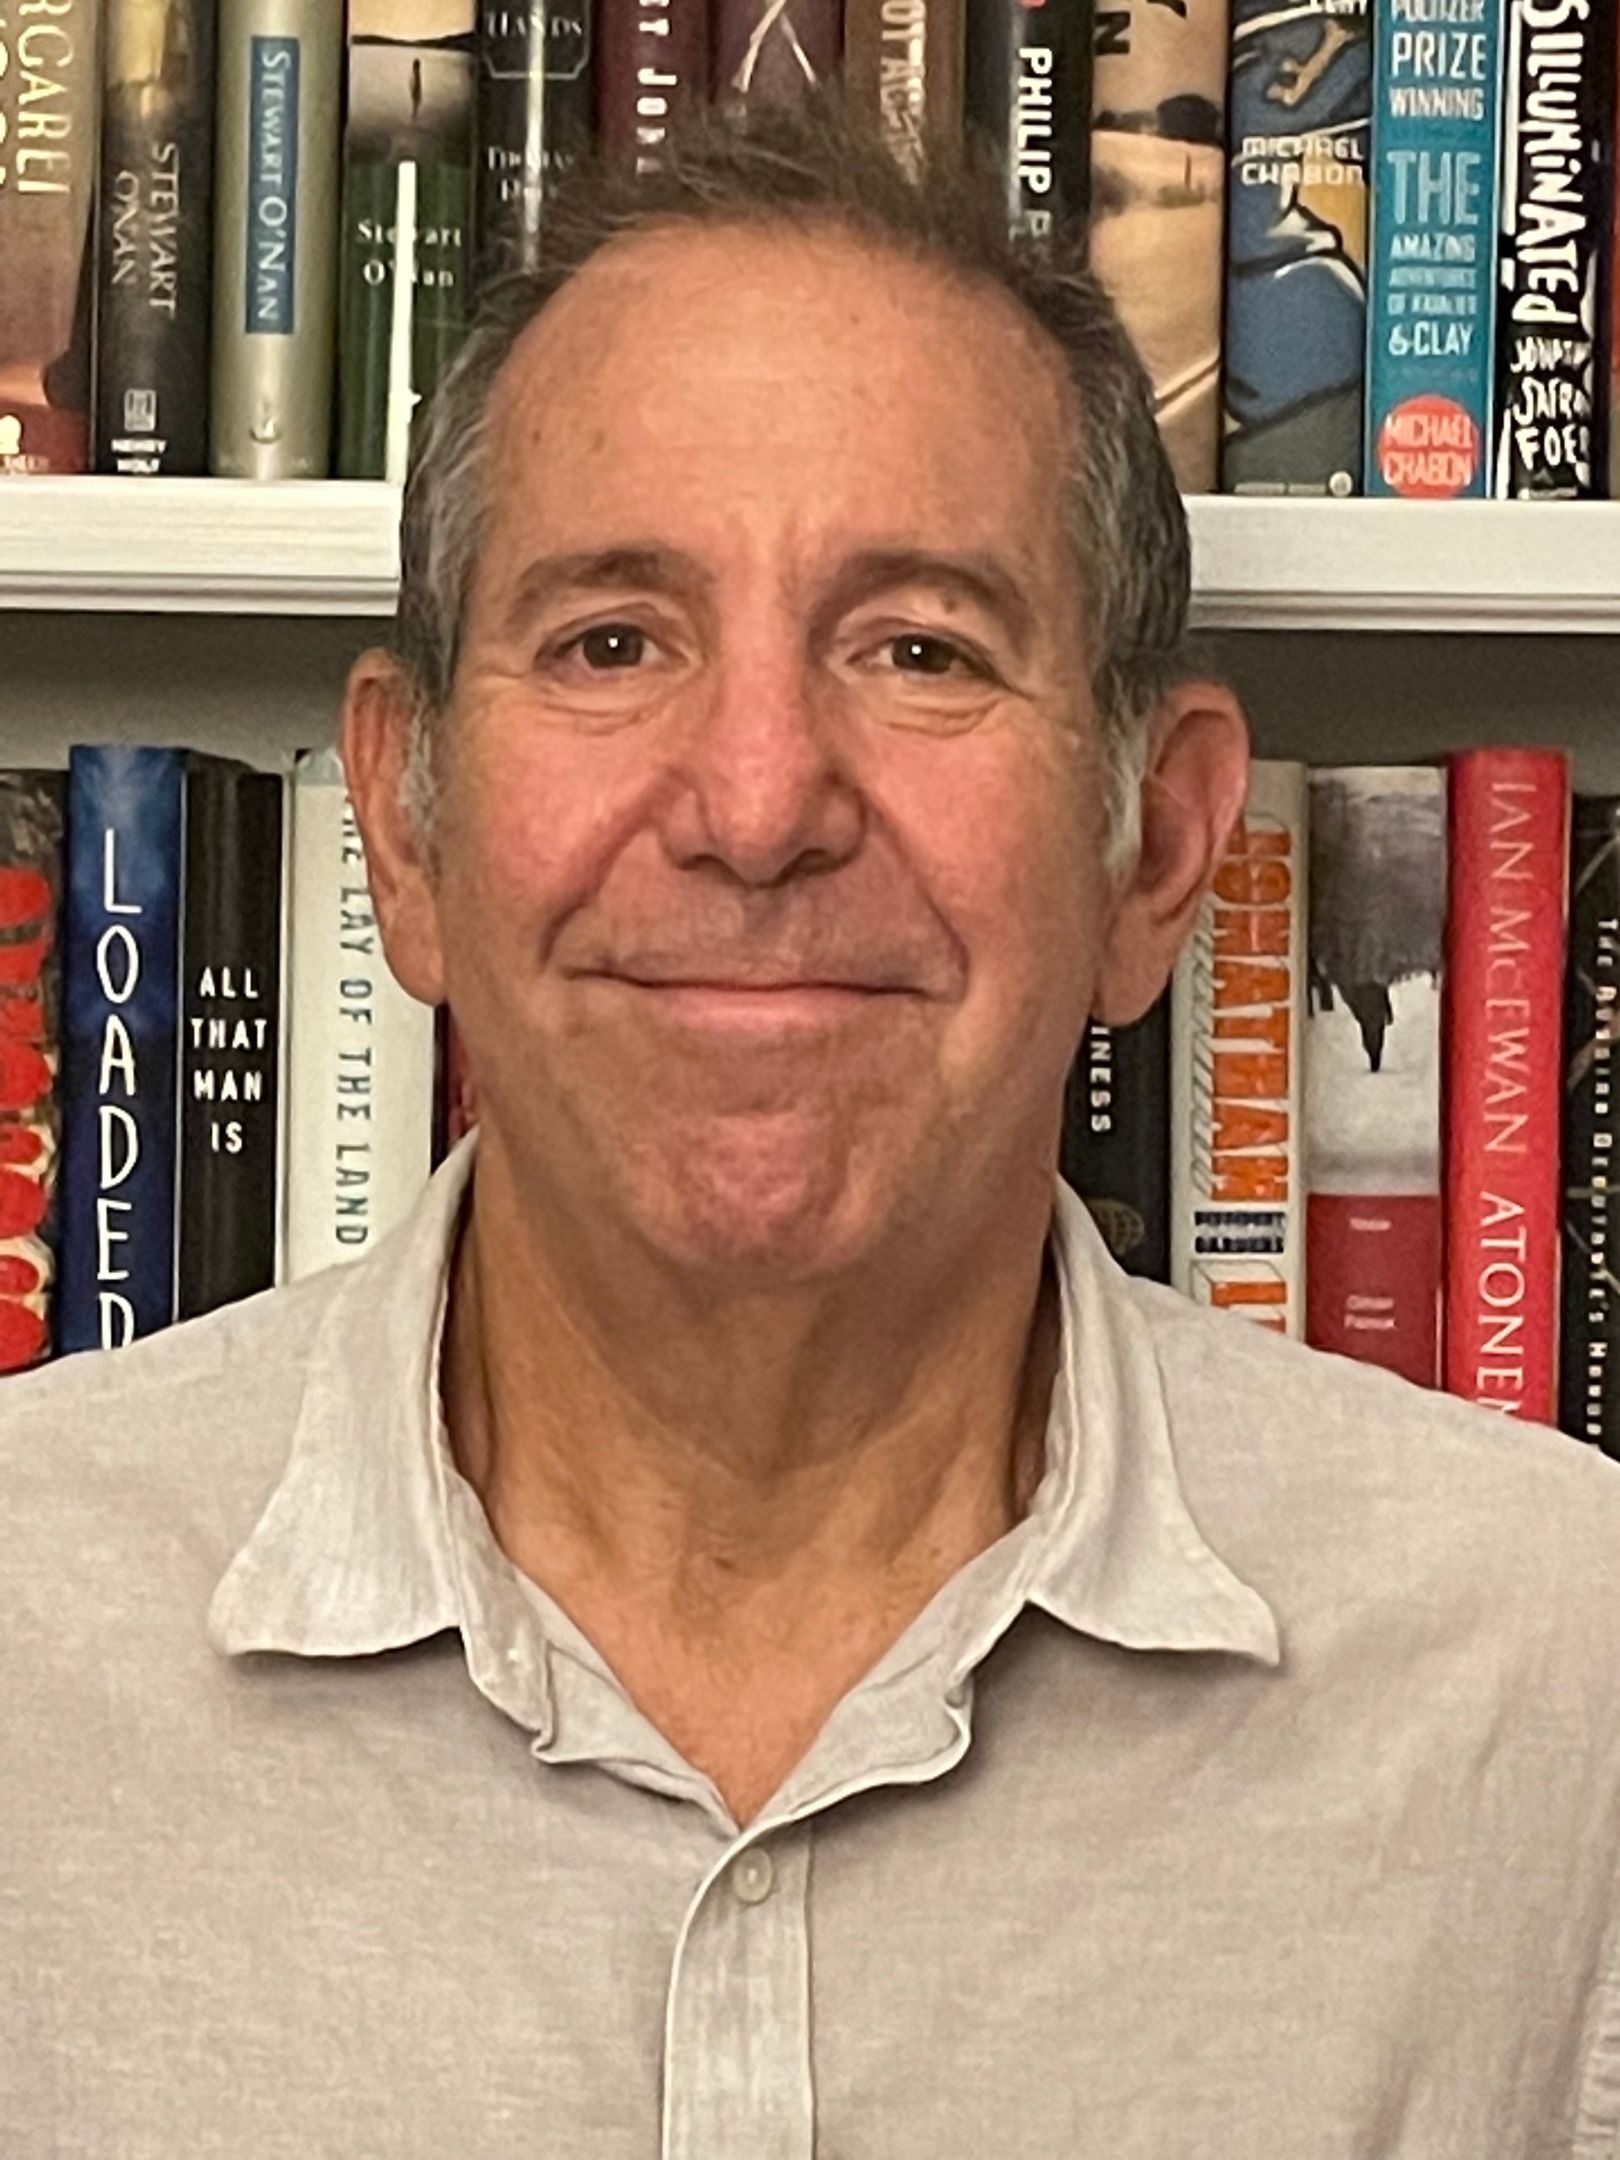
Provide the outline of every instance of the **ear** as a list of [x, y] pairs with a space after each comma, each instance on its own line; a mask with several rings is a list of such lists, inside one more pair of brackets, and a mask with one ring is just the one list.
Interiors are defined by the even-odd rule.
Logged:
[[424, 1003], [437, 1004], [444, 999], [444, 976], [435, 885], [429, 852], [407, 805], [404, 788], [414, 705], [411, 688], [393, 657], [378, 649], [361, 654], [348, 675], [340, 743], [347, 782], [364, 842], [371, 894], [389, 965], [404, 989]]
[[1247, 721], [1233, 692], [1211, 681], [1181, 682], [1169, 692], [1150, 723], [1149, 754], [1141, 792], [1141, 844], [1137, 859], [1117, 892], [1098, 974], [1092, 1012], [1107, 1024], [1124, 1025], [1144, 1014], [1163, 990], [1243, 807], [1248, 783], [1249, 754]]

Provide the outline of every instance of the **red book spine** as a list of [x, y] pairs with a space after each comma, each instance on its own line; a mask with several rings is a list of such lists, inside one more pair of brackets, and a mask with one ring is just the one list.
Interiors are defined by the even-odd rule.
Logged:
[[1450, 901], [1445, 981], [1446, 1085], [1446, 1223], [1445, 1384], [1449, 1391], [1501, 1412], [1551, 1424], [1557, 1417], [1557, 1318], [1559, 1305], [1562, 988], [1567, 912], [1569, 768], [1561, 752], [1511, 749], [1471, 751], [1451, 761], [1449, 812]]
[[670, 126], [684, 109], [708, 98], [711, 58], [707, 0], [600, 0], [596, 67], [598, 135], [610, 152], [633, 160], [637, 173], [657, 169]]

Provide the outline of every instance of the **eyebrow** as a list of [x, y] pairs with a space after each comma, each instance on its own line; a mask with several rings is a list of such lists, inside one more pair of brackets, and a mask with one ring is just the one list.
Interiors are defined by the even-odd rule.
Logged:
[[[924, 586], [980, 607], [1003, 627], [1021, 660], [1026, 655], [1035, 630], [1035, 613], [1020, 583], [1002, 559], [987, 549], [940, 551], [909, 546], [885, 546], [860, 550], [841, 563], [816, 609], [819, 624], [830, 624], [850, 606], [903, 586]], [[516, 580], [502, 617], [505, 636], [517, 636], [535, 612], [562, 593], [615, 592], [637, 589], [699, 598], [713, 591], [714, 577], [689, 554], [653, 543], [630, 543], [602, 549], [562, 552], [533, 559]]]

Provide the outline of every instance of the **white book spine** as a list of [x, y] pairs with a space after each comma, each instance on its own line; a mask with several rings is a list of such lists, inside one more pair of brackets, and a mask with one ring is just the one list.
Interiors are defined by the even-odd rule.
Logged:
[[429, 1177], [435, 1064], [433, 1011], [404, 992], [388, 967], [370, 899], [362, 842], [335, 751], [300, 758], [295, 775], [290, 849], [287, 1132], [283, 1249], [286, 1280], [362, 1255], [408, 1212]]
[[1308, 872], [1306, 767], [1294, 762], [1256, 761], [1244, 813], [1228, 844], [1173, 980], [1171, 1096], [1171, 1259], [1173, 1284], [1199, 1302], [1232, 1311], [1293, 1337], [1303, 1334], [1305, 1210], [1302, 1105]]

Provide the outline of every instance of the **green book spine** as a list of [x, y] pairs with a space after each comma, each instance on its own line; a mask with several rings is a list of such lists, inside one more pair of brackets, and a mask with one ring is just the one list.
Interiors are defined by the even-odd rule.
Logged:
[[338, 473], [343, 477], [403, 479], [413, 412], [434, 388], [465, 330], [470, 280], [474, 56], [472, 0], [419, 0], [415, 8], [394, 4], [385, 18], [359, 5], [351, 11], [340, 284]]

